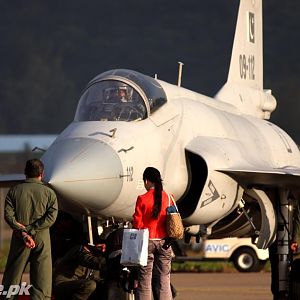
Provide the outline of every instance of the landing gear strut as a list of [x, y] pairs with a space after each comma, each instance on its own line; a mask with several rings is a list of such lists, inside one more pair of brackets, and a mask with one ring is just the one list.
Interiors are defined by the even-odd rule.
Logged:
[[270, 252], [271, 256], [272, 272], [272, 291], [274, 295], [275, 293], [274, 299], [279, 300], [292, 300], [290, 293], [290, 272], [292, 260], [292, 252], [290, 247], [291, 243], [291, 235], [293, 228], [293, 200], [289, 196], [290, 194], [288, 190], [280, 190], [279, 204], [277, 208], [277, 233], [276, 244], [271, 247]]

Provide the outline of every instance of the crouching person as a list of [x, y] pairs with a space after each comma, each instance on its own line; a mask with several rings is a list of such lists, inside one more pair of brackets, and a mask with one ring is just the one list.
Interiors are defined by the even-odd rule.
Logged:
[[63, 300], [67, 299], [78, 300], [82, 300], [91, 299], [97, 291], [97, 299], [102, 299], [103, 293], [95, 290], [101, 288], [101, 282], [105, 268], [105, 259], [103, 255], [105, 248], [105, 244], [99, 244], [95, 246], [86, 245], [77, 245], [73, 247], [61, 258], [57, 262], [54, 267], [53, 290], [56, 300]]
[[132, 267], [127, 268], [121, 265], [120, 262], [121, 254], [122, 250], [123, 228], [118, 228], [113, 231], [107, 236], [106, 241], [106, 245], [107, 271], [106, 278], [107, 300], [125, 300], [129, 298], [129, 294], [134, 292], [137, 286], [137, 273], [136, 268]]

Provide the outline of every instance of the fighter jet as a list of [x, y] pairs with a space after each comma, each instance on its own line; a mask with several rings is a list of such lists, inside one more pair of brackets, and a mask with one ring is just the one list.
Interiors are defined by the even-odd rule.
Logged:
[[[116, 69], [99, 74], [89, 82], [79, 101], [74, 120], [58, 137], [42, 157], [46, 170], [45, 179], [57, 193], [63, 210], [93, 216], [101, 220], [131, 220], [137, 196], [143, 192], [142, 173], [147, 166], [154, 166], [161, 171], [166, 191], [174, 194], [186, 228], [186, 235], [210, 235], [214, 237], [251, 236], [259, 248], [267, 248], [276, 237], [288, 242], [292, 216], [292, 208], [298, 199], [300, 187], [300, 155], [298, 147], [288, 134], [268, 120], [278, 104], [271, 91], [263, 88], [262, 0], [241, 0], [239, 10], [227, 82], [213, 98], [192, 91], [176, 85], [128, 69]], [[283, 255], [281, 267], [287, 273], [289, 247], [283, 242], [278, 251]], [[281, 290], [287, 288], [287, 275], [283, 277]]]

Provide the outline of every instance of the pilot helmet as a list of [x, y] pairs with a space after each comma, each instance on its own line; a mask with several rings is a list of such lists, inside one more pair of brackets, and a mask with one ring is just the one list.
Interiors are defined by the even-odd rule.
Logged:
[[132, 93], [132, 88], [128, 86], [123, 85], [118, 87], [118, 94], [120, 98], [120, 99], [122, 102], [126, 102], [131, 101]]

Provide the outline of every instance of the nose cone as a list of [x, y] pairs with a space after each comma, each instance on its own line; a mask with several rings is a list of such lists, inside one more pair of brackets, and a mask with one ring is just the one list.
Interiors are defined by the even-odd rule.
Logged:
[[89, 209], [101, 210], [107, 207], [115, 201], [119, 195], [122, 188], [122, 179], [120, 176], [122, 173], [122, 164], [116, 152], [108, 145], [100, 141], [86, 138], [78, 138], [74, 139], [63, 139], [56, 142], [51, 146], [43, 156], [42, 160], [45, 166], [45, 173], [44, 180], [50, 184], [54, 190], [58, 192], [62, 200], [74, 201]]

